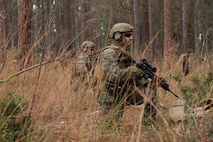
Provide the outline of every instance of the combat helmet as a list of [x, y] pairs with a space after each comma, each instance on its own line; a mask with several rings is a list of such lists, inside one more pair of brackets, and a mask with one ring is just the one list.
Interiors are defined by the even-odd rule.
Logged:
[[86, 52], [88, 48], [95, 48], [95, 44], [93, 42], [89, 41], [85, 41], [80, 45], [81, 51], [82, 49], [85, 53]]
[[112, 29], [111, 29], [109, 34], [109, 38], [117, 40], [118, 39], [121, 37], [121, 33], [128, 32], [133, 32], [133, 28], [134, 30], [133, 26], [129, 25], [131, 24], [125, 23], [115, 23], [117, 24], [113, 25]]

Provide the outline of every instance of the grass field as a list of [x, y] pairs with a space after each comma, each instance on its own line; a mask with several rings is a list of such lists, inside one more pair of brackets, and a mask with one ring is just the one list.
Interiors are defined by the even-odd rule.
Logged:
[[[0, 75], [0, 92], [1, 102], [0, 106], [1, 110], [0, 127], [1, 134], [0, 141], [27, 141], [32, 142], [36, 141], [49, 142], [135, 142], [154, 142], [158, 141], [163, 142], [192, 142], [203, 141], [201, 142], [213, 141], [213, 115], [212, 113], [199, 118], [188, 117], [183, 121], [174, 122], [168, 116], [168, 110], [172, 105], [176, 98], [171, 93], [167, 92], [160, 88], [158, 89], [158, 93], [160, 105], [156, 122], [152, 125], [145, 126], [141, 124], [141, 114], [143, 105], [127, 107], [126, 106], [123, 119], [119, 122], [119, 126], [116, 124], [108, 127], [101, 122], [103, 118], [100, 111], [99, 107], [96, 102], [97, 92], [90, 84], [90, 81], [86, 80], [85, 82], [79, 81], [78, 78], [71, 79], [73, 64], [69, 62], [65, 64], [59, 61], [54, 61], [44, 65], [31, 69], [19, 74], [15, 75], [14, 74], [18, 72], [16, 63], [13, 57], [13, 53], [9, 53], [7, 59], [5, 66]], [[213, 77], [212, 73], [213, 69], [211, 60], [200, 61], [195, 57], [191, 57], [190, 74], [184, 77], [181, 72], [182, 62], [181, 58], [174, 64], [171, 70], [163, 71], [159, 62], [154, 63], [159, 69], [158, 73], [166, 79], [170, 85], [170, 88], [181, 97], [185, 98], [188, 105], [192, 106], [204, 99], [209, 98], [213, 98]], [[6, 81], [3, 81], [11, 75], [13, 76]], [[72, 88], [78, 86], [77, 91]]]

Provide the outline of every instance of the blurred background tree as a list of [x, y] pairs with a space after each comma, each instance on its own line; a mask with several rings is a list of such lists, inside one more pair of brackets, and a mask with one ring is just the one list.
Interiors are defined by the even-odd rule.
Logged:
[[7, 18], [5, 17], [7, 17], [6, 13], [7, 9], [6, 2], [4, 0], [0, 0], [0, 73], [4, 66], [6, 61], [6, 39], [7, 35], [6, 28], [6, 22]]
[[[213, 11], [213, 2], [210, 0], [193, 0], [171, 1], [167, 0], [163, 1], [157, 0], [150, 1], [146, 0], [138, 1], [122, 0], [109, 1], [111, 0], [103, 0], [99, 1], [95, 0], [87, 1], [89, 0], [73, 0], [72, 2], [68, 0], [63, 1], [55, 0], [29, 0], [25, 1], [21, 0], [15, 0], [1, 1], [0, 9], [1, 15], [1, 19], [0, 23], [1, 29], [0, 33], [1, 57], [1, 62], [5, 49], [22, 51], [17, 57], [26, 59], [20, 63], [24, 67], [42, 54], [44, 49], [45, 59], [50, 59], [58, 57], [64, 50], [74, 52], [84, 40], [90, 40], [96, 43], [97, 47], [100, 49], [105, 45], [108, 33], [113, 24], [117, 22], [127, 22], [135, 26], [134, 36], [135, 40], [131, 49], [133, 56], [148, 57], [152, 60], [162, 61], [165, 68], [170, 68], [169, 65], [184, 54], [183, 65], [183, 72], [187, 75], [190, 67], [189, 62], [189, 55], [196, 54], [201, 60], [206, 59], [206, 55], [212, 53], [212, 24], [213, 18], [210, 16]], [[5, 21], [3, 21], [2, 15], [5, 15]], [[174, 56], [174, 60], [169, 60]]]

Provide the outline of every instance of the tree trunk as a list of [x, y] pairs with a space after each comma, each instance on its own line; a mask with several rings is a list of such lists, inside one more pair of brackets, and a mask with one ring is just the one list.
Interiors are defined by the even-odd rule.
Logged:
[[182, 0], [182, 28], [183, 32], [182, 30], [183, 35], [182, 33], [183, 37], [183, 53], [185, 54], [183, 60], [183, 72], [185, 76], [188, 74], [189, 74], [189, 65], [188, 61], [189, 63], [188, 57], [189, 59], [188, 50], [188, 34], [187, 29], [188, 31], [187, 26], [187, 9], [186, 11], [187, 7], [187, 0]]
[[172, 1], [170, 0], [164, 0], [164, 57], [163, 55], [164, 59], [164, 69], [171, 69], [172, 60], [173, 56], [171, 52], [172, 50], [172, 43], [171, 45], [172, 37], [172, 23], [171, 18], [172, 20], [171, 15]]
[[[77, 37], [75, 36], [79, 37], [80, 32], [81, 28], [80, 24], [79, 20], [80, 22], [79, 13], [79, 7], [80, 3], [79, 0], [74, 0], [74, 7], [76, 8], [73, 9], [74, 17], [74, 36]], [[80, 38], [76, 38], [75, 47], [78, 47], [80, 43]]]
[[61, 31], [60, 26], [60, 1], [59, 0], [55, 0], [56, 5], [55, 9], [56, 7], [55, 15], [56, 19], [55, 20], [56, 27], [55, 40], [57, 41], [56, 44], [56, 55], [59, 55], [60, 54], [60, 50], [61, 38], [60, 39], [61, 35], [61, 33], [60, 29]]
[[147, 49], [147, 45], [149, 40], [149, 22], [148, 24], [149, 20], [148, 5], [148, 0], [143, 0], [142, 5], [143, 8], [141, 9], [143, 10], [142, 17], [142, 50], [145, 51], [143, 50]]
[[189, 42], [189, 53], [194, 53], [195, 51], [195, 32], [194, 27], [195, 29], [194, 24], [194, 15], [195, 15], [194, 11], [195, 1], [193, 0], [188, 0], [187, 8], [188, 12], [187, 11], [188, 21], [188, 25], [187, 23], [188, 27], [188, 32], [189, 40], [188, 38]]
[[45, 36], [42, 49], [44, 54], [44, 58], [46, 59], [50, 59], [52, 55], [52, 51], [51, 48], [53, 47], [49, 46], [54, 42], [54, 43], [58, 41], [53, 41], [52, 30], [52, 18], [53, 14], [52, 5], [52, 0], [44, 0], [44, 26], [45, 24], [43, 33], [44, 35], [47, 31], [48, 32], [48, 36]]
[[6, 17], [7, 19], [6, 13], [7, 9], [6, 4], [4, 0], [0, 0], [0, 74], [5, 64], [6, 60]]
[[70, 8], [70, 0], [65, 0], [64, 3], [64, 30], [65, 36], [64, 34], [65, 38], [65, 41], [64, 42], [68, 44], [69, 40], [70, 42], [71, 32], [71, 21], [70, 17], [71, 19]]
[[115, 10], [116, 5], [116, 1], [111, 1], [109, 4], [108, 20], [108, 27], [109, 31], [111, 28], [115, 23], [115, 18], [116, 8]]
[[142, 49], [141, 51], [141, 45], [140, 40], [141, 42], [140, 38], [141, 40], [141, 27], [140, 29], [141, 25], [140, 20], [139, 5], [139, 1], [138, 0], [134, 0], [133, 3], [134, 23], [134, 45], [135, 49], [132, 50], [134, 50], [133, 53], [137, 56], [141, 53]]
[[194, 9], [194, 1], [192, 0], [182, 0], [182, 18], [183, 42], [183, 51], [184, 55], [183, 62], [183, 72], [185, 76], [189, 74], [189, 60], [190, 54], [194, 52], [195, 43], [194, 42]]
[[[111, 2], [106, 1], [106, 3], [108, 2], [109, 4], [107, 8], [108, 9], [107, 13], [108, 11], [108, 18], [107, 29], [107, 33], [111, 32], [110, 31], [110, 30], [115, 23], [116, 19], [116, 14], [115, 16], [116, 11], [117, 3], [116, 1], [109, 1]], [[100, 21], [101, 28], [100, 29], [96, 29], [98, 30], [98, 34], [100, 35], [98, 39], [100, 41], [95, 42], [99, 44], [96, 44], [101, 47], [102, 46], [105, 44], [107, 44], [108, 40], [106, 39], [105, 38], [102, 34], [102, 30], [104, 25], [102, 21]]]
[[81, 42], [85, 41], [86, 40], [90, 40], [92, 35], [91, 35], [89, 22], [90, 16], [89, 5], [89, 1], [87, 0], [81, 0], [81, 20], [80, 18], [81, 24], [81, 32], [80, 30], [81, 34]]
[[149, 17], [148, 15], [149, 19], [149, 41], [151, 42], [150, 46], [151, 54], [151, 58], [153, 59], [155, 55], [155, 49], [154, 42], [153, 37], [154, 39], [153, 26], [153, 20], [152, 17], [153, 15], [152, 12], [153, 14], [152, 9], [153, 9], [152, 4], [153, 1], [151, 1], [149, 0], [148, 3], [148, 9]]
[[31, 44], [31, 0], [18, 0], [18, 17], [19, 35], [18, 46], [21, 51], [20, 58], [24, 60], [23, 61], [20, 67], [21, 67], [21, 69], [25, 67], [29, 64], [30, 59], [32, 58], [33, 52], [34, 51], [27, 52], [30, 50]]

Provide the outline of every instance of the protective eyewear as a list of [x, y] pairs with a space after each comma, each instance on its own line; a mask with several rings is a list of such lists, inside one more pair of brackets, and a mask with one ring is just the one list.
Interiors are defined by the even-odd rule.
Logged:
[[96, 50], [94, 48], [90, 48], [90, 51], [93, 52]]
[[129, 38], [130, 36], [131, 38], [132, 34], [124, 34], [124, 36]]

